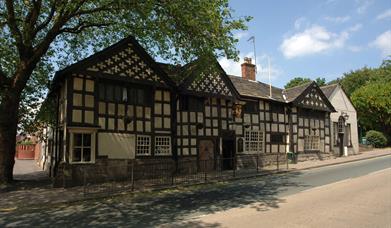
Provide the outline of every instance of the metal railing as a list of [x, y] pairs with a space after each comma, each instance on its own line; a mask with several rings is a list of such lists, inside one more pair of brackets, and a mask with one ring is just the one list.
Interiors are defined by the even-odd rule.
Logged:
[[109, 195], [115, 193], [127, 191], [142, 191], [148, 189], [165, 188], [173, 186], [207, 183], [238, 178], [255, 176], [263, 172], [267, 172], [288, 169], [288, 160], [286, 154], [262, 154], [260, 155], [242, 155], [230, 158], [218, 158], [211, 160], [179, 160], [175, 162], [174, 160], [165, 160], [157, 162], [142, 163], [138, 161], [132, 161], [128, 164], [124, 165], [102, 165], [86, 166], [80, 167], [75, 176], [81, 176], [84, 194], [87, 197], [98, 194], [100, 195], [105, 194]]

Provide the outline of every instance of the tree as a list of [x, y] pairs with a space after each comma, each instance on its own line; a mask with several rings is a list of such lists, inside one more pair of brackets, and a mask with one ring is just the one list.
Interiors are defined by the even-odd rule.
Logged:
[[283, 87], [286, 89], [301, 85], [306, 83], [311, 82], [311, 79], [303, 77], [296, 77], [292, 79]]
[[[311, 82], [313, 81], [309, 78], [303, 77], [296, 77], [292, 79], [283, 87], [286, 89], [301, 85], [307, 83]], [[326, 84], [326, 82], [325, 78], [321, 78], [319, 77], [315, 79], [315, 82], [319, 85], [317, 86], [322, 86]]]
[[391, 80], [391, 60], [384, 60], [380, 67], [376, 68], [369, 68], [365, 67], [361, 69], [349, 72], [350, 73], [345, 73], [343, 77], [340, 81], [342, 87], [348, 96], [351, 96], [354, 91], [365, 85], [378, 82], [386, 82]]
[[319, 77], [315, 79], [315, 83], [316, 82], [318, 86], [322, 86], [326, 85], [326, 79], [325, 78], [321, 78]]
[[383, 132], [387, 135], [391, 135], [391, 81], [384, 83], [373, 83], [365, 85], [354, 91], [351, 97], [352, 102], [356, 109], [357, 110], [360, 124], [364, 129], [369, 130], [379, 130]]
[[12, 182], [12, 172], [14, 163], [15, 147], [15, 139], [18, 124], [26, 113], [36, 110], [29, 102], [39, 102], [42, 98], [42, 87], [47, 84], [49, 72], [56, 66], [63, 66], [84, 57], [88, 54], [129, 35], [133, 35], [150, 53], [175, 62], [187, 61], [211, 52], [216, 57], [224, 55], [230, 58], [237, 58], [238, 53], [235, 45], [238, 40], [234, 38], [233, 31], [246, 29], [245, 23], [252, 18], [246, 17], [236, 18], [232, 16], [232, 10], [228, 4], [228, 0], [211, 1], [207, 0], [174, 0], [170, 1], [162, 0], [62, 0], [5, 0], [0, 2], [0, 52], [1, 56], [0, 65], [0, 182]]

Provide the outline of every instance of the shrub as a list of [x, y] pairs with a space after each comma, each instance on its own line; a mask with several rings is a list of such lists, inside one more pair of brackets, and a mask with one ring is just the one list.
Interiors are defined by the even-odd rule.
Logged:
[[368, 144], [369, 144], [377, 148], [383, 147], [386, 146], [387, 142], [387, 139], [382, 132], [377, 131], [373, 130], [371, 130], [366, 133], [366, 137]]

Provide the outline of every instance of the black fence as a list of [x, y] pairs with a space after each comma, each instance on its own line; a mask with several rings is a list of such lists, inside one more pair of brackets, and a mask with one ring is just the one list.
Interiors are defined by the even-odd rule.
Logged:
[[267, 172], [288, 169], [288, 160], [286, 154], [263, 154], [261, 155], [243, 155], [230, 158], [219, 158], [212, 160], [179, 160], [175, 162], [174, 160], [165, 160], [157, 162], [140, 163], [135, 161], [125, 165], [107, 165], [88, 167], [89, 166], [79, 167], [78, 172], [82, 178], [82, 183], [85, 197], [105, 194], [109, 195], [115, 193], [127, 191], [137, 191], [183, 185], [190, 185], [220, 181], [238, 178], [255, 176]]

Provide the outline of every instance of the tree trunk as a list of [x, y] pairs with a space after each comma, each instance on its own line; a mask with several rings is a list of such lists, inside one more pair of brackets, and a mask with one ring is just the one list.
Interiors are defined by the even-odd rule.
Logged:
[[9, 183], [13, 181], [13, 169], [15, 161], [14, 159], [15, 155], [16, 145], [16, 140], [18, 117], [18, 109], [20, 101], [20, 95], [17, 94], [17, 92], [8, 90], [9, 91], [4, 91], [2, 103], [1, 101], [0, 106], [0, 183]]

